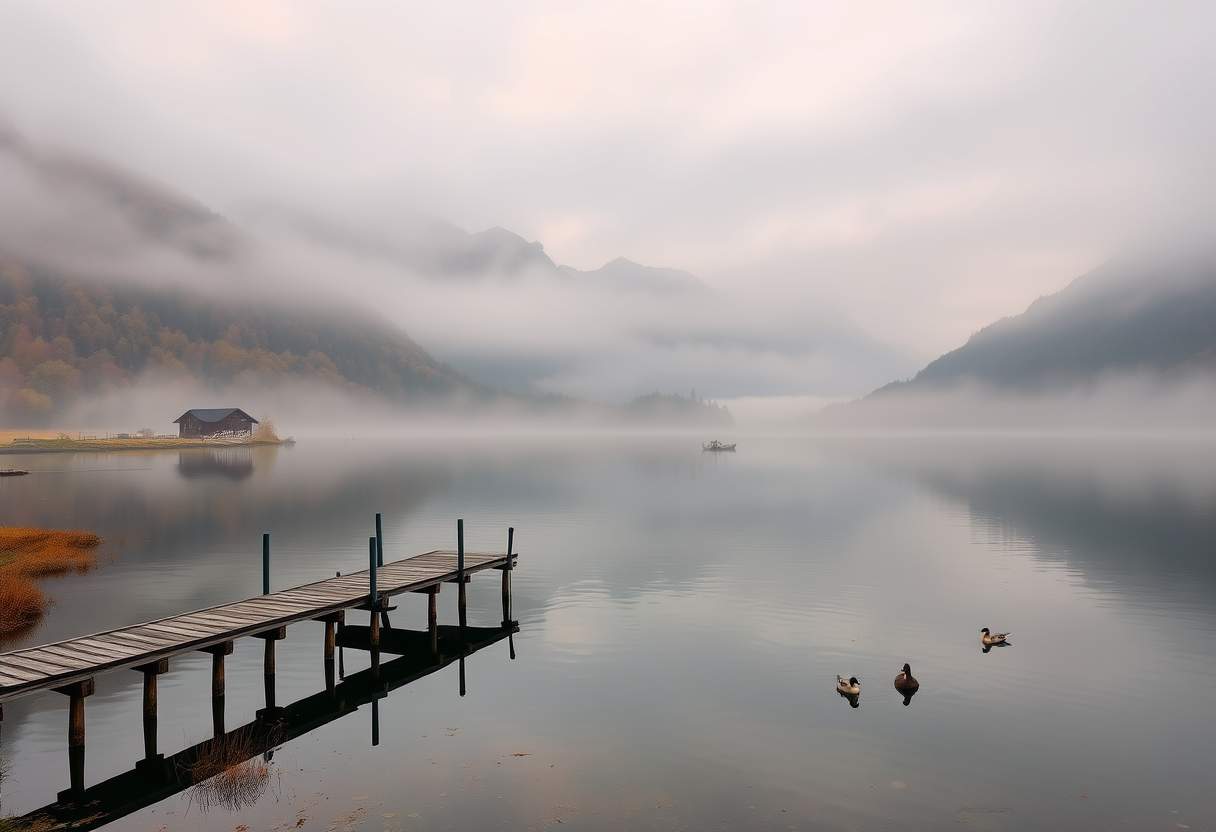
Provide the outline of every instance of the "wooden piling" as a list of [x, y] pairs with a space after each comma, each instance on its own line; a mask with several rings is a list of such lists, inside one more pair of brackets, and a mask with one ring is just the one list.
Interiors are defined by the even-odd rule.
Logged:
[[168, 658], [134, 668], [143, 673], [143, 718], [144, 760], [151, 761], [158, 757], [157, 748], [158, 675], [168, 672]]
[[435, 585], [427, 589], [428, 603], [428, 616], [427, 620], [428, 632], [430, 640], [430, 651], [433, 656], [438, 656], [438, 621], [437, 598], [440, 589], [440, 585]]
[[91, 678], [56, 689], [59, 693], [69, 696], [69, 715], [68, 738], [70, 794], [77, 795], [84, 791], [85, 727], [85, 698], [93, 694], [95, 689], [94, 680]]
[[336, 643], [336, 628], [341, 625], [344, 620], [344, 610], [326, 615], [321, 619], [324, 623], [323, 658], [324, 677], [327, 691], [332, 693], [335, 687], [335, 664], [334, 660]]
[[226, 641], [204, 648], [203, 652], [209, 653], [212, 658], [212, 678], [211, 693], [213, 724], [213, 735], [218, 736], [225, 734], [225, 689], [226, 685], [225, 662], [225, 657], [233, 652], [234, 641]]
[[266, 704], [264, 714], [270, 716], [276, 709], [276, 675], [276, 641], [286, 638], [286, 627], [285, 626], [255, 634], [257, 638], [263, 639], [265, 643], [264, 656], [264, 688]]
[[336, 643], [336, 621], [332, 616], [325, 619], [324, 643], [323, 650], [324, 660], [328, 662], [333, 662]]

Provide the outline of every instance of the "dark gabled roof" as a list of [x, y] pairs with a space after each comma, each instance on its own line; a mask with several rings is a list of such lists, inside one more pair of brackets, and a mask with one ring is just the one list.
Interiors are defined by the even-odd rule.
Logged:
[[210, 423], [220, 422], [232, 414], [237, 413], [254, 423], [259, 422], [240, 408], [213, 408], [209, 409], [191, 409], [173, 421], [179, 423], [188, 416], [192, 416], [200, 421]]

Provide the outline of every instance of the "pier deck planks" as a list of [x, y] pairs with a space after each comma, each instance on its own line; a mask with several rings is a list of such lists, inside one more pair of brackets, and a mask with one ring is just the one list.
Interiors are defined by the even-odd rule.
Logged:
[[[367, 569], [270, 594], [45, 645], [0, 654], [0, 702], [41, 690], [60, 688], [110, 670], [147, 665], [164, 658], [200, 650], [206, 647], [365, 604], [368, 596]], [[457, 571], [457, 552], [435, 551], [383, 565], [377, 569], [377, 593], [381, 598], [414, 591], [455, 579]], [[465, 574], [502, 567], [508, 558], [504, 553], [465, 553]]]

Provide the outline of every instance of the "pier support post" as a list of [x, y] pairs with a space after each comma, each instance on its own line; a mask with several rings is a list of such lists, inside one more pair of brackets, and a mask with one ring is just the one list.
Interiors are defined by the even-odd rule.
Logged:
[[79, 796], [84, 790], [85, 732], [85, 698], [93, 694], [95, 689], [94, 680], [90, 678], [55, 690], [60, 693], [69, 696], [69, 710], [68, 743], [70, 789], [61, 795], [70, 798]]
[[462, 633], [467, 623], [467, 590], [466, 585], [463, 519], [458, 519], [457, 525], [458, 541], [457, 566], [458, 598], [458, 607], [459, 623]]
[[336, 629], [344, 623], [344, 611], [338, 611], [327, 615], [321, 619], [324, 623], [324, 631], [323, 652], [325, 681], [327, 692], [333, 693], [335, 685], [335, 679], [334, 675], [335, 665]]
[[202, 651], [210, 654], [212, 658], [212, 683], [211, 687], [213, 726], [213, 734], [218, 737], [225, 733], [225, 690], [226, 686], [225, 663], [225, 657], [232, 654], [234, 646], [234, 641], [225, 641], [202, 649]]
[[502, 627], [508, 627], [512, 625], [511, 608], [511, 579], [514, 530], [512, 526], [508, 530], [507, 557], [502, 569], [502, 606], [503, 616]]
[[256, 717], [260, 719], [274, 716], [277, 711], [275, 699], [276, 687], [275, 681], [276, 663], [276, 641], [286, 638], [286, 625], [267, 631], [257, 633], [256, 637], [263, 639], [265, 643], [264, 662], [264, 681], [266, 708], [255, 713]]
[[134, 668], [143, 674], [143, 722], [144, 758], [137, 767], [152, 768], [164, 758], [157, 751], [157, 733], [158, 723], [157, 719], [158, 699], [158, 675], [168, 672], [168, 659], [164, 658], [156, 662]]
[[[345, 676], [344, 667], [344, 649], [340, 644], [338, 647], [338, 676], [339, 680], [344, 680]], [[344, 612], [343, 617], [338, 621], [337, 630], [337, 635], [340, 637], [344, 628]], [[335, 577], [341, 577], [341, 572], [337, 570]]]
[[437, 584], [427, 589], [428, 607], [427, 623], [431, 655], [438, 656], [438, 620], [437, 597], [440, 591], [441, 585]]

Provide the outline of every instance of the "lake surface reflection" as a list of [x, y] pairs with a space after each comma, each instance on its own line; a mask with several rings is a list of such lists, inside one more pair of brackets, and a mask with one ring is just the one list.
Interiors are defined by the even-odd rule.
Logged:
[[[260, 536], [271, 532], [273, 586], [280, 588], [364, 568], [374, 511], [384, 512], [387, 560], [455, 544], [455, 518], [463, 516], [469, 548], [502, 550], [511, 524], [521, 556], [514, 578], [515, 662], [503, 642], [467, 662], [467, 696], [459, 697], [456, 665], [440, 669], [376, 701], [378, 745], [371, 746], [371, 705], [287, 741], [272, 754], [273, 784], [248, 808], [205, 807], [188, 792], [169, 797], [107, 828], [249, 829], [540, 829], [559, 823], [587, 829], [917, 829], [959, 824], [978, 829], [1212, 828], [1216, 813], [1211, 777], [1216, 640], [1216, 444], [1208, 441], [970, 438], [742, 439], [735, 455], [701, 453], [697, 439], [307, 441], [292, 448], [245, 451], [23, 457], [6, 461], [33, 474], [0, 482], [0, 523], [93, 529], [107, 538], [100, 568], [44, 584], [57, 603], [38, 629], [4, 645], [13, 649], [235, 600], [260, 591]], [[51, 802], [67, 782], [65, 699], [48, 693], [4, 705], [0, 814], [21, 814]], [[101, 675], [88, 707], [88, 784], [122, 773], [142, 755], [139, 673]], [[211, 736], [208, 655], [177, 659], [160, 682], [160, 747], [168, 754]], [[278, 650], [278, 697], [286, 703], [323, 691], [320, 623], [293, 625]], [[262, 706], [262, 642], [246, 638], [228, 661], [228, 723], [240, 726]], [[501, 617], [496, 572], [470, 584], [469, 623], [496, 627]], [[392, 623], [425, 628], [425, 596], [404, 596]], [[891, 682], [907, 660], [922, 687], [907, 703]], [[1012, 647], [981, 651], [978, 630], [1014, 631]], [[862, 680], [857, 708], [835, 691], [836, 673]], [[440, 622], [456, 623], [455, 593], [440, 593]], [[348, 674], [366, 668], [366, 657], [347, 651]]]

